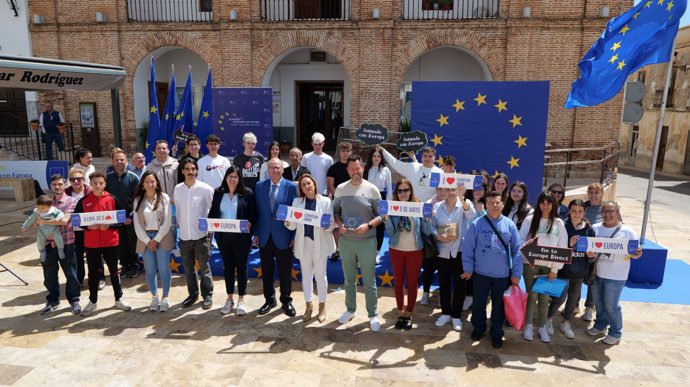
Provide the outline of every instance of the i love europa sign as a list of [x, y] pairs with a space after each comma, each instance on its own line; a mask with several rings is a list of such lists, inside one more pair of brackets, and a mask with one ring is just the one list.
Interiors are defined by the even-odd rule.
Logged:
[[579, 252], [609, 253], [620, 254], [633, 254], [639, 246], [639, 240], [622, 239], [614, 238], [582, 237], [580, 236], [574, 249]]
[[325, 229], [329, 227], [331, 219], [331, 215], [327, 213], [323, 213], [290, 206], [280, 205], [278, 209], [276, 219], [293, 223], [299, 223], [323, 228]]
[[429, 203], [420, 203], [397, 201], [390, 201], [380, 200], [378, 209], [380, 215], [401, 216], [423, 218], [431, 218], [433, 209], [433, 206]]
[[249, 233], [249, 222], [246, 220], [226, 219], [204, 218], [200, 218], [198, 222], [199, 230], [205, 232], [218, 232], [241, 233]]

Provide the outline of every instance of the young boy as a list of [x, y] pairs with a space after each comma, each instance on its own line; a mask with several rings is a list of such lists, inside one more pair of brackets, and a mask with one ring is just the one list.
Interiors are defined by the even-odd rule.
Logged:
[[[60, 220], [64, 219], [64, 213], [52, 205], [52, 199], [45, 195], [42, 195], [37, 198], [37, 206], [27, 220], [22, 224], [22, 232], [26, 233], [29, 228], [36, 222], [37, 218], [45, 220]], [[40, 255], [40, 262], [45, 262], [46, 258], [46, 242], [52, 234], [52, 239], [58, 251], [60, 260], [65, 258], [64, 249], [64, 243], [59, 226], [49, 225], [41, 225], [38, 227], [37, 244]]]

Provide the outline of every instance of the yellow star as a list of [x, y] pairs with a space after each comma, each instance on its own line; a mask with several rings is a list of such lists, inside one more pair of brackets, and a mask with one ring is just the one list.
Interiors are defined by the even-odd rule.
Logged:
[[174, 257], [173, 259], [170, 260], [170, 268], [171, 272], [178, 273], [180, 273], [179, 268], [179, 267], [183, 265], [181, 263], [177, 263], [177, 262]]
[[496, 170], [495, 169], [495, 173], [492, 176], [493, 179], [495, 179], [499, 176], [500, 172]]
[[362, 276], [361, 274], [357, 274], [356, 279], [356, 284], [363, 284], [362, 280], [361, 282]]
[[448, 116], [444, 116], [443, 114], [440, 114], [440, 117], [435, 121], [438, 122], [439, 122], [441, 128], [444, 125], [448, 125]]
[[381, 287], [386, 286], [387, 283], [390, 287], [394, 286], [392, 282], [394, 277], [390, 275], [389, 274], [388, 270], [386, 270], [384, 275], [378, 275], [377, 277], [381, 279], [381, 283], [380, 285]]
[[633, 17], [634, 20], [638, 20], [637, 19], [640, 14], [640, 12], [638, 12], [634, 14]]
[[517, 159], [512, 156], [511, 155], [511, 160], [507, 162], [510, 166], [511, 171], [514, 167], [519, 167], [519, 165], [518, 163], [520, 159], [518, 157]]
[[436, 134], [434, 134], [434, 138], [431, 140], [432, 144], [433, 142], [435, 147], [439, 145], [442, 145], [442, 142], [443, 136], [439, 136]]
[[298, 276], [300, 272], [300, 271], [293, 268], [292, 270], [292, 274], [291, 275], [293, 280], [298, 281]]
[[253, 270], [257, 272], [257, 278], [262, 278], [262, 268], [259, 266], [252, 268]]
[[150, 144], [147, 140], [146, 143], [145, 147], [147, 150], [150, 146]]
[[614, 51], [614, 52], [621, 47], [621, 42], [623, 41], [617, 41], [619, 42], [614, 42], [614, 43], [610, 50]]
[[202, 271], [200, 269], [200, 264], [198, 260], [195, 260], [195, 270], [198, 272]]
[[618, 55], [616, 54], [615, 56], [614, 54], [608, 62], [613, 64], [618, 59]]
[[455, 104], [451, 105], [451, 106], [455, 107], [457, 113], [460, 110], [465, 110], [464, 105], [465, 101], [459, 101], [457, 98]]
[[645, 3], [645, 7], [650, 8], [653, 2], [651, 1], [652, 0], [648, 1]]
[[523, 146], [527, 146], [526, 139], [527, 141], [527, 137], [522, 137], [520, 134], [518, 138], [518, 139], [514, 141], [514, 142], [518, 144], [518, 149], [522, 147]]
[[474, 99], [477, 103], [477, 106], [479, 106], [482, 104], [486, 104], [485, 98], [486, 100], [487, 95], [481, 95], [481, 93], [478, 93], [478, 96]]
[[222, 120], [218, 120], [218, 124], [223, 124], [223, 121]]
[[513, 129], [514, 128], [519, 125], [519, 126], [523, 126], [522, 125], [521, 121], [522, 117], [519, 117], [515, 115], [513, 115], [513, 119], [508, 121], [509, 123], [510, 121], [513, 125]]
[[441, 155], [439, 154], [438, 153], [438, 157], [436, 161], [436, 162], [439, 166], [440, 168], [443, 164], [443, 160], [444, 161]]
[[220, 131], [224, 131], [224, 127], [219, 128], [222, 130]]
[[667, 4], [667, 8], [666, 10], [670, 12], [675, 4], [671, 1]]
[[184, 117], [184, 112], [181, 112], [180, 114], [180, 118]]
[[497, 111], [500, 112], [504, 110], [507, 111], [507, 101], [502, 101], [500, 98], [498, 102], [496, 105], [493, 106], [495, 107], [499, 110]]
[[624, 60], [621, 60], [618, 64], [617, 68], [618, 70], [622, 70], [623, 68], [626, 64]]
[[204, 117], [202, 118], [207, 118], [209, 117], [209, 113], [208, 111], [204, 111], [202, 115]]
[[169, 113], [166, 113], [165, 116], [165, 120], [168, 120], [169, 118]]
[[620, 34], [625, 35], [630, 29], [628, 25], [626, 24], [619, 32]]
[[663, 4], [665, 0], [658, 0], [658, 5], [663, 5]]
[[181, 119], [181, 115], [179, 114], [176, 115], [176, 120], [180, 121], [179, 120]]
[[156, 106], [151, 106], [150, 111], [152, 113], [156, 113], [158, 110]]

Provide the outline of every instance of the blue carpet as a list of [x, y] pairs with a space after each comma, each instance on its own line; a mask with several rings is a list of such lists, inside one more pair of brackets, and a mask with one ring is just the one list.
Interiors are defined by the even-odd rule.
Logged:
[[622, 301], [626, 301], [659, 303], [690, 305], [690, 265], [681, 260], [675, 259], [667, 259], [662, 285], [655, 285], [637, 284], [628, 282], [625, 287], [621, 297]]

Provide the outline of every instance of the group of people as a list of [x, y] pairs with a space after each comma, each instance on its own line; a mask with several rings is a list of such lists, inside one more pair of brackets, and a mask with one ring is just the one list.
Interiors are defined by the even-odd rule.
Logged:
[[[141, 152], [134, 155], [129, 165], [124, 151], [116, 147], [111, 154], [112, 165], [105, 174], [94, 170], [89, 150], [77, 150], [76, 161], [67, 178], [56, 174], [51, 179], [52, 199], [41, 195], [34, 213], [23, 226], [24, 230], [35, 223], [39, 229], [38, 246], [48, 292], [44, 315], [59, 307], [58, 266], [67, 277], [67, 297], [74, 313], [88, 316], [96, 310], [99, 290], [104, 288], [104, 263], [108, 268], [117, 308], [130, 311], [131, 305], [124, 300], [120, 276], [137, 277], [139, 254], [143, 259], [147, 282], [151, 295], [150, 310], [164, 312], [170, 308], [170, 253], [178, 246], [185, 273], [188, 295], [180, 305], [188, 308], [201, 299], [203, 309], [212, 308], [214, 284], [209, 258], [214, 236], [223, 261], [226, 299], [220, 314], [246, 315], [247, 261], [251, 246], [259, 246], [264, 302], [257, 314], [268, 314], [277, 304], [274, 276], [277, 267], [281, 310], [290, 317], [296, 316], [292, 295], [292, 257], [300, 261], [305, 304], [302, 320], [325, 322], [328, 287], [327, 260], [341, 260], [344, 277], [345, 310], [338, 320], [343, 325], [356, 317], [356, 288], [361, 277], [371, 331], [381, 329], [377, 308], [376, 266], [381, 258], [384, 233], [388, 235], [398, 316], [395, 329], [413, 329], [412, 317], [421, 276], [422, 290], [421, 304], [429, 305], [434, 271], [438, 271], [441, 313], [434, 325], [462, 331], [462, 310], [471, 308], [472, 340], [480, 340], [487, 329], [486, 303], [491, 299], [490, 334], [493, 347], [502, 347], [504, 321], [503, 292], [524, 278], [528, 297], [523, 337], [531, 342], [536, 330], [543, 343], [552, 340], [555, 313], [565, 304], [560, 330], [566, 338], [575, 338], [572, 321], [578, 309], [581, 287], [593, 264], [597, 275], [589, 289], [584, 318], [596, 321], [586, 332], [594, 336], [608, 333], [602, 342], [615, 345], [622, 336], [622, 318], [619, 300], [632, 258], [640, 258], [640, 249], [633, 254], [599, 254], [574, 252], [570, 265], [538, 260], [531, 265], [524, 261], [519, 249], [529, 243], [573, 248], [580, 236], [636, 239], [633, 229], [621, 223], [618, 204], [603, 201], [603, 187], [598, 183], [588, 186], [588, 201], [572, 200], [567, 208], [563, 205], [564, 189], [557, 183], [538, 195], [536, 208], [529, 206], [527, 185], [518, 181], [511, 184], [504, 173], [491, 178], [485, 171], [471, 171], [484, 177], [482, 186], [468, 191], [464, 187], [436, 188], [430, 186], [431, 173], [455, 173], [455, 158], [446, 156], [442, 168], [437, 167], [434, 147], [423, 148], [421, 160], [401, 161], [378, 145], [370, 150], [366, 163], [347, 140], [338, 144], [336, 161], [323, 152], [324, 136], [316, 132], [312, 137], [313, 151], [303, 155], [299, 148], [290, 149], [288, 162], [281, 160], [279, 143], [270, 144], [268, 159], [255, 150], [257, 139], [251, 132], [243, 135], [244, 151], [231, 161], [219, 154], [220, 140], [215, 134], [205, 139], [209, 155], [200, 155], [200, 140], [193, 136], [186, 141], [185, 153], [179, 160], [171, 155], [166, 140], [157, 140], [154, 159], [146, 166]], [[379, 201], [384, 200], [433, 204], [431, 218], [379, 214]], [[276, 214], [281, 204], [331, 215], [331, 223], [321, 226], [278, 220]], [[125, 210], [125, 221], [73, 228], [69, 214]], [[239, 220], [247, 222], [249, 232], [210, 232], [200, 228], [200, 218]], [[537, 277], [568, 279], [568, 286], [561, 297], [553, 298], [531, 291]], [[88, 270], [89, 303], [82, 309], [79, 302], [80, 288], [85, 276], [84, 253]], [[424, 248], [434, 243], [439, 253], [430, 258]], [[318, 298], [318, 310], [314, 304], [314, 281]], [[394, 184], [392, 171], [401, 176]]]

